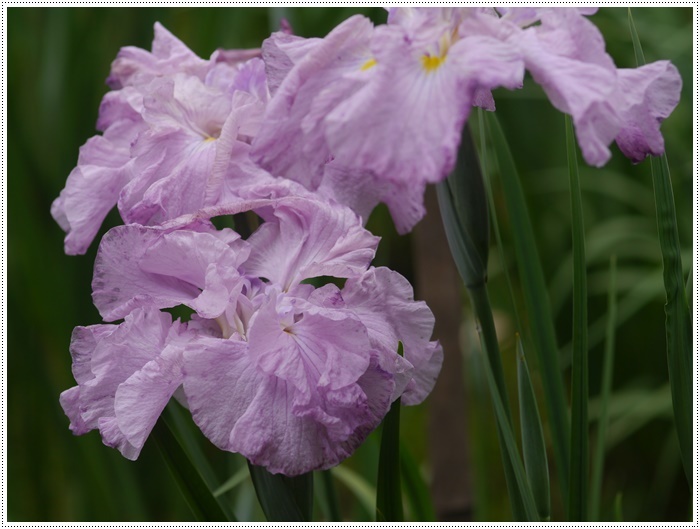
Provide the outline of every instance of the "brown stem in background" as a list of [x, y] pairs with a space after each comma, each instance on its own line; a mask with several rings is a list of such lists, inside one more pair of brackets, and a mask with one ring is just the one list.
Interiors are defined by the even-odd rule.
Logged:
[[468, 435], [467, 406], [463, 378], [462, 359], [459, 341], [459, 332], [462, 319], [461, 282], [453, 261], [444, 232], [434, 187], [430, 186], [425, 194], [426, 216], [413, 230], [413, 243], [417, 297], [426, 301], [436, 317], [434, 337], [440, 340], [445, 354], [443, 367], [429, 401], [429, 455], [432, 471], [431, 494], [438, 522], [468, 522], [473, 520], [473, 500]]

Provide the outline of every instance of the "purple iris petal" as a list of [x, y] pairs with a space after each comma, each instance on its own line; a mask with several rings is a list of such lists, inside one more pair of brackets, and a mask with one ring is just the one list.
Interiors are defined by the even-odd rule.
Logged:
[[98, 325], [85, 328], [79, 327], [74, 331], [71, 343], [77, 386], [61, 393], [60, 402], [71, 421], [71, 428], [77, 436], [94, 429], [100, 429], [105, 444], [117, 448], [127, 459], [136, 459], [163, 408], [182, 381], [182, 346], [187, 340], [179, 323], [173, 323], [170, 315], [151, 310], [135, 310], [119, 325]]

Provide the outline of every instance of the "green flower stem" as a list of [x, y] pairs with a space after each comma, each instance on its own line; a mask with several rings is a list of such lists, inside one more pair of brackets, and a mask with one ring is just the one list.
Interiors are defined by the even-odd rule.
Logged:
[[333, 481], [333, 477], [330, 472], [330, 470], [320, 472], [322, 484], [322, 489], [328, 506], [330, 522], [342, 522], [342, 518], [340, 512], [337, 495], [335, 489]]
[[608, 295], [608, 316], [603, 365], [603, 371], [601, 393], [601, 409], [598, 424], [597, 440], [592, 472], [591, 485], [590, 519], [594, 522], [599, 522], [603, 471], [606, 448], [605, 445], [607, 434], [610, 396], [612, 385], [614, 361], [615, 335], [617, 320], [617, 305], [616, 256], [612, 255], [610, 266], [610, 275]]
[[539, 369], [542, 375], [542, 381], [560, 487], [564, 498], [568, 501], [570, 433], [569, 416], [561, 373], [558, 350], [546, 285], [537, 250], [533, 227], [529, 215], [524, 194], [508, 143], [497, 119], [492, 113], [486, 113], [486, 119], [488, 128], [497, 158], [496, 158], [503, 184], [503, 194], [508, 212], [525, 305], [533, 346], [538, 358]]
[[[383, 420], [381, 444], [379, 458], [377, 486], [376, 515], [377, 522], [404, 522], [401, 486], [400, 447], [399, 439], [401, 398], [393, 402], [389, 412]], [[403, 356], [403, 345], [400, 341], [398, 355]]]
[[519, 455], [513, 447], [516, 446], [512, 431], [512, 419], [498, 341], [486, 284], [467, 289], [476, 316], [481, 343], [488, 361], [487, 370], [488, 378], [493, 381], [492, 398], [498, 425], [498, 436], [508, 492], [515, 521], [540, 521], [536, 506], [525, 475]]
[[[682, 462], [688, 483], [692, 488], [693, 478], [693, 406], [692, 325], [682, 270], [681, 253], [674, 198], [667, 158], [665, 154], [659, 157], [651, 157], [651, 167], [657, 218], [658, 232], [663, 264], [663, 277], [666, 294], [666, 302], [665, 306], [666, 322], [667, 357], [675, 421], [678, 437]], [[628, 9], [628, 17], [635, 54], [638, 66], [645, 65], [645, 60], [640, 41], [634, 24], [631, 9]]]
[[580, 186], [574, 134], [571, 118], [566, 116], [566, 138], [570, 185], [570, 193], [572, 217], [573, 265], [573, 307], [571, 392], [572, 390], [570, 483], [568, 509], [568, 520], [575, 522], [585, 522], [588, 514], [587, 506], [588, 482], [588, 354], [587, 326], [587, 285], [585, 243], [585, 237]]

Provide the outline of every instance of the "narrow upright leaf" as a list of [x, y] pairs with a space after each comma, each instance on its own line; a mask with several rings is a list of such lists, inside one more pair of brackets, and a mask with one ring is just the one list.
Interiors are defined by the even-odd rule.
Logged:
[[567, 497], [569, 485], [569, 459], [570, 441], [569, 418], [559, 362], [559, 357], [546, 285], [538, 254], [533, 230], [519, 178], [508, 144], [498, 121], [492, 113], [486, 113], [487, 121], [503, 184], [504, 196], [510, 220], [526, 311], [530, 318], [528, 322], [541, 373], [546, 407], [548, 414], [559, 481], [564, 497]]
[[[497, 422], [504, 461], [504, 466], [507, 471], [506, 475], [509, 479], [508, 471], [512, 472], [512, 478], [520, 495], [516, 497], [521, 503], [522, 513], [513, 512], [517, 521], [534, 522], [541, 521], [538, 511], [517, 446], [513, 433], [512, 427], [503, 402], [500, 396], [492, 371], [488, 368], [484, 370], [491, 395]], [[486, 351], [487, 347], [483, 340], [483, 335], [479, 334], [482, 340], [482, 350]], [[510, 489], [511, 501], [514, 497]]]
[[423, 478], [416, 462], [406, 447], [401, 443], [400, 455], [401, 473], [403, 483], [410, 508], [413, 514], [413, 521], [420, 522], [433, 522], [437, 520], [432, 504], [428, 487]]
[[[379, 457], [377, 487], [376, 516], [378, 522], [403, 522], [403, 511], [401, 487], [400, 449], [399, 440], [401, 398], [393, 402], [389, 412], [383, 420], [381, 444]], [[399, 341], [399, 355], [403, 356], [403, 344]]]
[[164, 414], [155, 425], [153, 432], [154, 438], [173, 476], [177, 482], [184, 497], [198, 521], [205, 522], [219, 522], [236, 521], [232, 516], [227, 516], [198, 471], [194, 466], [185, 452], [181, 444], [173, 433], [173, 429]]
[[613, 254], [610, 265], [610, 275], [608, 295], [608, 317], [603, 364], [603, 369], [600, 400], [601, 404], [600, 415], [598, 421], [597, 439], [592, 472], [590, 502], [591, 521], [595, 522], [599, 521], [604, 461], [606, 449], [606, 441], [608, 422], [610, 397], [612, 384], [614, 360], [615, 338], [617, 319], [617, 293], [616, 270], [616, 258]]
[[571, 403], [572, 414], [571, 419], [571, 439], [570, 482], [568, 510], [568, 521], [585, 522], [588, 514], [587, 500], [588, 488], [588, 387], [587, 286], [585, 240], [581, 194], [576, 153], [576, 146], [571, 118], [566, 116], [566, 137], [572, 220], [573, 266], [573, 313], [572, 336]]
[[517, 366], [522, 445], [524, 463], [526, 472], [541, 521], [550, 521], [550, 492], [549, 471], [542, 425], [521, 340], [518, 335], [517, 340]]
[[337, 496], [333, 482], [333, 477], [329, 469], [320, 473], [322, 485], [321, 489], [323, 493], [328, 510], [329, 522], [341, 522], [342, 520]]
[[279, 474], [272, 474], [263, 467], [248, 462], [249, 470], [258, 499], [268, 522], [311, 522], [313, 509], [313, 473], [311, 472], [294, 477], [290, 477]]
[[[659, 157], [651, 157], [651, 167], [656, 207], [658, 229], [663, 265], [663, 276], [666, 293], [666, 328], [667, 356], [675, 422], [679, 440], [681, 457], [688, 482], [692, 487], [693, 477], [693, 406], [692, 327], [689, 307], [687, 302], [682, 271], [681, 253], [673, 192], [667, 158], [665, 154]], [[644, 57], [630, 9], [628, 11], [629, 22], [638, 65], [644, 65]]]

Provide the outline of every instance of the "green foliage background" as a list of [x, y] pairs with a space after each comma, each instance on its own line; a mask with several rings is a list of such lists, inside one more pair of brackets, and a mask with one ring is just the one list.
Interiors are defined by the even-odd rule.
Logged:
[[[9, 8], [7, 16], [7, 190], [8, 194], [7, 419], [7, 520], [12, 521], [187, 521], [193, 519], [154, 445], [149, 441], [140, 459], [133, 464], [102, 444], [97, 433], [73, 438], [58, 402], [59, 393], [73, 385], [68, 348], [72, 327], [100, 322], [91, 301], [90, 284], [96, 244], [86, 256], [70, 257], [63, 255], [63, 233], [50, 217], [49, 208], [76, 162], [79, 148], [93, 133], [110, 63], [122, 45], [150, 47], [153, 23], [158, 20], [204, 58], [216, 48], [257, 47], [284, 16], [290, 20], [297, 35], [322, 36], [352, 13], [363, 12], [379, 23], [386, 17], [382, 9], [320, 8]], [[603, 517], [612, 520], [614, 497], [621, 492], [625, 521], [688, 520], [689, 498], [677, 451], [667, 381], [660, 251], [656, 234], [653, 197], [648, 161], [633, 167], [613, 146], [614, 158], [603, 170], [581, 166], [589, 268], [591, 414], [594, 419], [601, 367], [603, 326], [610, 254], [618, 254], [620, 306], [608, 456], [603, 491]], [[550, 106], [540, 89], [529, 80], [521, 92], [496, 92], [497, 108], [527, 192], [565, 362], [571, 326], [571, 238], [563, 117]], [[681, 103], [663, 127], [674, 185], [684, 263], [689, 269], [692, 243], [692, 10], [683, 8], [637, 8], [634, 16], [648, 61], [668, 58], [678, 67], [685, 82]], [[472, 346], [465, 342], [465, 377], [470, 399], [469, 418], [477, 521], [509, 520], [508, 504], [488, 396]], [[496, 187], [496, 200], [506, 246], [505, 263], [492, 250], [489, 286], [497, 312], [509, 384], [516, 387], [512, 308], [503, 273], [516, 279], [505, 212]], [[411, 236], [397, 237], [385, 209], [378, 209], [368, 227], [383, 237], [376, 263], [390, 266], [412, 279]], [[605, 8], [592, 17], [605, 36], [609, 51], [620, 68], [635, 66], [625, 8]], [[402, 436], [427, 476], [431, 472], [425, 449], [425, 406], [404, 412]], [[374, 487], [378, 441], [373, 436], [346, 465]], [[248, 480], [227, 495], [241, 519], [262, 519]], [[204, 440], [203, 444], [223, 482], [241, 467], [240, 457], [219, 453]], [[355, 521], [369, 520], [370, 515], [349, 489], [339, 485], [344, 517]], [[465, 331], [474, 328], [465, 305]], [[112, 212], [104, 229], [120, 222]]]

